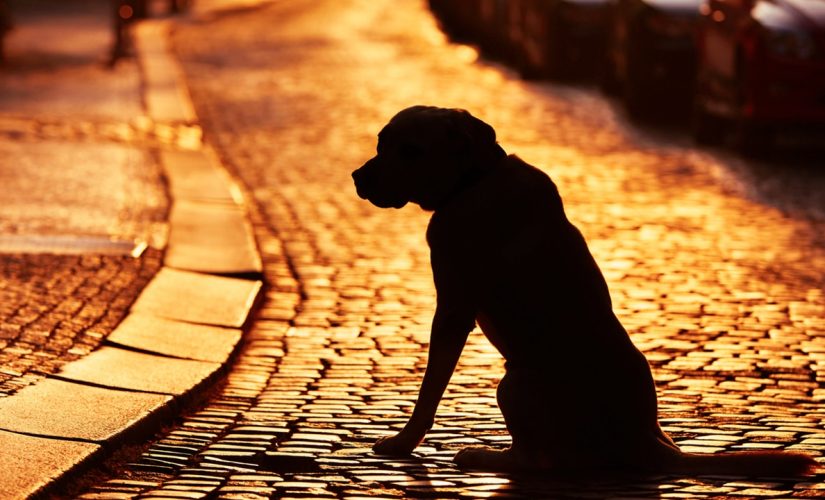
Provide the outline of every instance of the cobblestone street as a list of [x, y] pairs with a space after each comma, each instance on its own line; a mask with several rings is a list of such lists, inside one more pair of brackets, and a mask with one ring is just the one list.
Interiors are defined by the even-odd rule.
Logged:
[[487, 498], [820, 498], [825, 496], [825, 474], [798, 481], [723, 477], [535, 478], [459, 471], [450, 460], [458, 449], [475, 443], [505, 448], [510, 442], [495, 400], [495, 388], [503, 373], [503, 361], [479, 332], [473, 332], [440, 407], [433, 430], [410, 459], [389, 459], [370, 452], [375, 439], [401, 429], [417, 397], [435, 302], [425, 231], [430, 215], [414, 207], [383, 211], [357, 198], [349, 173], [374, 154], [377, 131], [399, 110], [416, 103], [465, 108], [494, 127], [503, 148], [547, 172], [559, 187], [569, 217], [581, 230], [608, 281], [617, 314], [651, 364], [658, 389], [661, 425], [684, 451], [710, 453], [724, 450], [781, 449], [806, 451], [822, 459], [825, 448], [825, 219], [820, 218], [825, 175], [765, 186], [743, 173], [748, 165], [721, 152], [697, 149], [684, 140], [630, 126], [614, 107], [593, 89], [521, 81], [507, 70], [479, 59], [474, 48], [449, 43], [421, 1], [284, 0], [178, 25], [173, 39], [209, 144], [213, 145], [254, 202], [252, 212], [268, 289], [242, 351], [225, 380], [203, 406], [183, 416], [116, 471], [99, 470], [83, 498]]

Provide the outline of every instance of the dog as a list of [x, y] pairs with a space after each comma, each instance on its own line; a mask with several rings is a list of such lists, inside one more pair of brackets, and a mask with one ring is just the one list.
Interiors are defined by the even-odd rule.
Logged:
[[512, 439], [509, 449], [469, 448], [459, 451], [454, 460], [462, 468], [509, 472], [587, 470], [599, 469], [653, 473], [764, 475], [801, 475], [811, 472], [817, 463], [808, 455], [770, 451], [707, 455], [683, 453], [658, 425], [656, 387], [648, 364], [612, 310], [608, 286], [580, 231], [567, 219], [557, 187], [547, 175], [499, 146], [494, 128], [464, 110], [415, 105], [396, 114], [378, 134], [377, 154], [352, 174], [358, 196], [381, 208], [400, 208], [411, 202], [433, 213], [427, 231], [437, 301], [432, 326], [427, 365], [417, 401], [409, 421], [397, 435], [379, 439], [372, 449], [379, 454], [402, 455], [411, 453], [432, 426], [436, 410], [469, 334], [476, 324], [505, 359], [505, 373], [497, 388], [497, 401]]

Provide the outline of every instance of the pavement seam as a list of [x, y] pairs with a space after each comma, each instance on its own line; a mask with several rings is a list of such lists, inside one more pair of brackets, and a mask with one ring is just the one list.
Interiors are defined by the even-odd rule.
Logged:
[[[50, 374], [45, 378], [85, 386], [109, 390], [126, 393], [138, 393], [158, 395], [170, 395], [166, 392], [147, 390], [142, 390], [122, 387], [118, 387], [82, 380], [78, 380], [56, 374]], [[72, 440], [72, 438], [59, 438], [43, 434], [38, 436], [45, 437], [50, 437], [54, 439], [67, 439]], [[9, 432], [13, 432], [23, 434], [29, 434], [29, 433], [7, 429], [1, 429]], [[76, 440], [85, 441], [85, 440], [79, 438]]]
[[[226, 370], [242, 342], [242, 333], [262, 293], [261, 260], [241, 192], [214, 154], [203, 146], [194, 110], [179, 67], [169, 52], [170, 20], [148, 20], [137, 25], [135, 30], [137, 56], [140, 62], [144, 103], [149, 113], [151, 134], [161, 139], [146, 145], [148, 149], [162, 144], [201, 155], [200, 178], [210, 178], [209, 188], [223, 184], [227, 194], [220, 200], [210, 200], [211, 190], [199, 196], [197, 183], [190, 193], [175, 191], [175, 185], [187, 180], [186, 173], [175, 171], [178, 165], [167, 160], [171, 149], [162, 150], [162, 166], [170, 185], [169, 194], [172, 210], [178, 201], [201, 204], [209, 211], [226, 214], [229, 226], [206, 227], [196, 219], [204, 214], [198, 213], [187, 221], [193, 224], [182, 240], [168, 239], [165, 250], [182, 248], [196, 257], [167, 261], [145, 288], [111, 336], [129, 319], [138, 315], [158, 329], [172, 325], [187, 329], [211, 328], [202, 324], [190, 325], [193, 316], [211, 309], [220, 313], [205, 323], [214, 325], [212, 330], [201, 330], [204, 335], [218, 338], [224, 350], [220, 362], [198, 360], [186, 354], [187, 345], [169, 347], [183, 349], [183, 356], [157, 351], [121, 340], [111, 343], [105, 342], [92, 354], [98, 354], [105, 349], [116, 354], [112, 360], [124, 355], [156, 360], [131, 369], [138, 374], [152, 373], [160, 361], [199, 364], [206, 371], [195, 375], [190, 387], [171, 391], [162, 380], [156, 387], [137, 389], [111, 383], [111, 375], [125, 368], [114, 362], [99, 364], [96, 371], [92, 355], [68, 364], [59, 372], [34, 385], [0, 401], [0, 455], [13, 457], [12, 464], [19, 465], [0, 484], [0, 495], [4, 498], [24, 498], [54, 495], [80, 471], [107, 457], [123, 442], [136, 440], [155, 432], [163, 419], [209, 390]], [[151, 398], [144, 404], [123, 405], [114, 409], [104, 409], [108, 402], [103, 398], [85, 407], [81, 404], [74, 405], [75, 410], [100, 419], [99, 412], [114, 411], [117, 423], [103, 439], [83, 437], [64, 422], [46, 422], [45, 429], [64, 429], [59, 432], [37, 432], [37, 413], [46, 398], [50, 407], [71, 406], [82, 386], [93, 395], [129, 394]], [[205, 283], [207, 291], [190, 316], [181, 316], [174, 310], [189, 304], [186, 296], [192, 283]], [[172, 306], [157, 317], [152, 312], [140, 311], [140, 300], [148, 290], [155, 302]], [[199, 266], [196, 260], [204, 258], [202, 251], [219, 265]], [[226, 320], [225, 303], [234, 301], [236, 306]], [[208, 248], [210, 240], [221, 242], [216, 253]], [[53, 398], [39, 397], [46, 386], [64, 389], [44, 391]], [[227, 230], [235, 230], [234, 238], [222, 237]], [[170, 220], [171, 232], [182, 223]], [[80, 372], [79, 376], [64, 376], [66, 372]], [[167, 286], [151, 287], [164, 279]], [[95, 374], [83, 369], [91, 364]], [[147, 128], [142, 123], [131, 128]], [[203, 238], [203, 230], [212, 232]], [[150, 328], [136, 328], [136, 333]]]
[[17, 435], [43, 439], [48, 440], [52, 440], [56, 442], [73, 442], [91, 444], [96, 445], [100, 445], [97, 441], [81, 438], [77, 438], [57, 437], [45, 434], [36, 433], [20, 431], [16, 431], [0, 430], [0, 432], [5, 432]]

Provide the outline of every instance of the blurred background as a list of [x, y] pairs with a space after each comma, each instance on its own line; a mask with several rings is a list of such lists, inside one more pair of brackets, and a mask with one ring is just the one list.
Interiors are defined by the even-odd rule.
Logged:
[[683, 126], [699, 144], [728, 144], [749, 155], [765, 155], [778, 146], [814, 147], [820, 155], [825, 138], [825, 3], [815, 0], [475, 0], [462, 1], [430, 0], [430, 6], [455, 39], [480, 46], [484, 54], [515, 67], [523, 77], [595, 83], [608, 95], [616, 99], [634, 120], [665, 119]]
[[[702, 145], [723, 145], [748, 156], [770, 158], [778, 150], [812, 160], [821, 155], [825, 146], [825, 3], [814, 0], [429, 0], [429, 6], [453, 40], [478, 46], [485, 57], [511, 65], [524, 79], [547, 79], [578, 85], [592, 85], [616, 102], [634, 121], [676, 127]], [[21, 52], [55, 62], [82, 44], [96, 44], [101, 61], [111, 67], [133, 54], [128, 28], [140, 19], [184, 12], [195, 0], [0, 0], [0, 64], [23, 63]], [[44, 49], [41, 29], [36, 40], [25, 38], [29, 25], [50, 23], [49, 31], [57, 37], [84, 15], [107, 21], [108, 32], [89, 29], [84, 40], [73, 39], [55, 54]], [[230, 7], [238, 2], [224, 2]]]

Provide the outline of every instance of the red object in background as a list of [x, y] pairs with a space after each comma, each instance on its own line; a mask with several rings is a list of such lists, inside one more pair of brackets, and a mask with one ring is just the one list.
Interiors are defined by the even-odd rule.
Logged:
[[825, 2], [814, 0], [705, 0], [701, 8], [702, 15], [697, 35], [698, 67], [694, 120], [694, 135], [699, 141], [710, 142], [718, 140], [726, 127], [732, 125], [744, 150], [769, 145], [776, 129], [790, 126], [825, 127]]
[[134, 15], [134, 11], [132, 7], [128, 5], [121, 5], [118, 10], [118, 14], [121, 19], [125, 21], [130, 20]]

